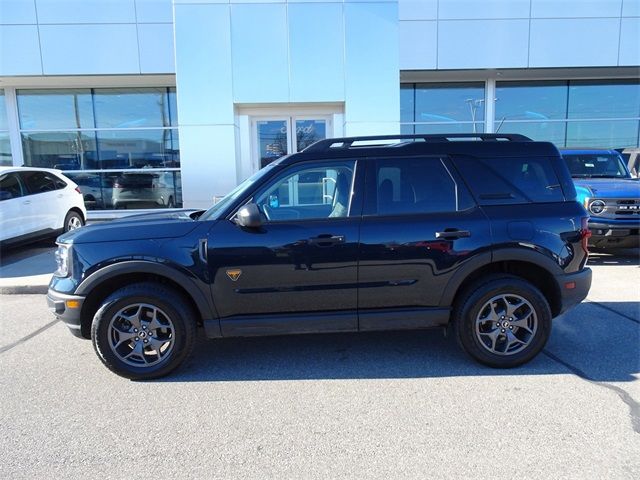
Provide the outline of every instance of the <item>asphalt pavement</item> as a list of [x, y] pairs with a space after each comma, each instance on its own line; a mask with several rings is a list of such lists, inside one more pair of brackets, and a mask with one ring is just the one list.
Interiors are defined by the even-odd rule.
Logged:
[[638, 251], [628, 251], [617, 255], [595, 254], [590, 261], [594, 271], [594, 284], [586, 302], [557, 319], [545, 351], [530, 363], [515, 370], [495, 370], [478, 365], [462, 353], [452, 339], [432, 331], [201, 340], [188, 364], [170, 377], [158, 381], [132, 382], [113, 375], [97, 360], [90, 341], [77, 340], [48, 312], [44, 294], [0, 295], [0, 478], [129, 478], [136, 475], [169, 478], [509, 478], [575, 478], [640, 479], [640, 263]]

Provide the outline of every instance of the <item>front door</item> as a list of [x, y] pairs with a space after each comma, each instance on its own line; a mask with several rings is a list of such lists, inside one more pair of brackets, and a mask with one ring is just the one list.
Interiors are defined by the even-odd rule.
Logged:
[[284, 170], [253, 196], [263, 216], [263, 224], [256, 228], [241, 228], [230, 220], [222, 220], [210, 231], [208, 253], [214, 301], [220, 318], [223, 335], [235, 336], [284, 333], [357, 330], [357, 271], [360, 213], [359, 200], [353, 200], [355, 187], [362, 179], [356, 176], [356, 160], [323, 160], [294, 165]]
[[254, 151], [254, 169], [256, 170], [264, 167], [275, 160], [287, 154], [294, 153], [304, 150], [308, 146], [315, 142], [329, 137], [332, 130], [331, 116], [325, 115], [299, 115], [290, 116], [253, 117], [252, 124]]

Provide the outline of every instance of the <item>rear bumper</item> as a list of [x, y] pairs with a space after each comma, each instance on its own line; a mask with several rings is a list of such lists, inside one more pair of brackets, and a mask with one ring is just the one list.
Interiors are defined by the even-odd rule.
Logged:
[[47, 301], [48, 307], [56, 317], [63, 321], [70, 330], [72, 334], [80, 338], [84, 338], [81, 331], [81, 313], [82, 307], [85, 297], [81, 296], [63, 294], [49, 288], [47, 295]]
[[561, 308], [560, 315], [581, 302], [586, 298], [592, 283], [592, 272], [590, 268], [585, 268], [579, 272], [569, 274], [557, 275], [556, 277], [561, 293]]

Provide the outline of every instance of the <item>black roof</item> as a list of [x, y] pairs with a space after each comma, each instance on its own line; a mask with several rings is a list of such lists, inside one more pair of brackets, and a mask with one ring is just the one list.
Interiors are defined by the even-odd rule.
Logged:
[[552, 143], [534, 141], [522, 135], [516, 134], [431, 134], [427, 135], [392, 135], [334, 138], [322, 140], [311, 145], [301, 152], [283, 158], [279, 163], [288, 164], [310, 159], [335, 158], [406, 156], [427, 155], [463, 155], [485, 157], [552, 156], [559, 157], [558, 149]]

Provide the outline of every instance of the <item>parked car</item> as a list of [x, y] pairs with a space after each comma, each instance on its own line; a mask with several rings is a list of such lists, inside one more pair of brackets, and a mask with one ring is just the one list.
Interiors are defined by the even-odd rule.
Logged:
[[79, 337], [91, 338], [97, 355], [110, 370], [131, 380], [163, 377], [185, 361], [193, 348], [198, 324], [209, 338], [245, 336], [451, 327], [461, 347], [479, 362], [498, 368], [516, 367], [534, 358], [543, 349], [552, 328], [552, 319], [586, 298], [592, 280], [587, 263], [588, 214], [579, 202], [568, 171], [555, 146], [518, 135], [454, 134], [348, 138], [319, 141], [302, 152], [277, 159], [239, 186], [207, 211], [173, 211], [129, 217], [64, 234], [58, 240], [58, 269], [51, 280], [47, 297], [50, 309]]
[[114, 209], [127, 208], [152, 208], [163, 207], [174, 208], [176, 205], [176, 192], [173, 172], [165, 172], [143, 173], [134, 172], [132, 173], [123, 173], [114, 180], [112, 194], [112, 205]]
[[561, 153], [566, 162], [575, 183], [578, 197], [590, 214], [589, 226], [592, 232], [589, 244], [594, 247], [605, 248], [631, 248], [640, 247], [640, 182], [632, 177], [619, 151], [606, 149], [561, 149]]
[[3, 246], [48, 237], [54, 237], [60, 233], [76, 229], [84, 225], [86, 218], [86, 211], [82, 195], [77, 185], [58, 171], [49, 169], [22, 167], [0, 167], [0, 242]]

